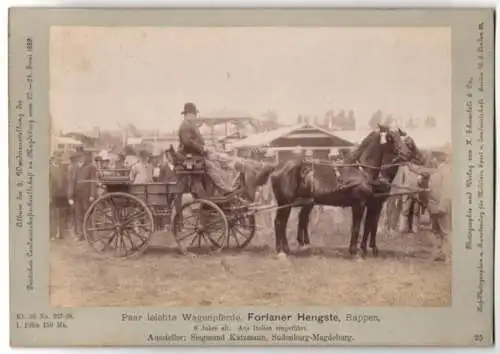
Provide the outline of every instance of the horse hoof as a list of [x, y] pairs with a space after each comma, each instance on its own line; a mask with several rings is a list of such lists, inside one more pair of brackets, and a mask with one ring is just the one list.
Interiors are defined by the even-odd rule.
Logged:
[[286, 253], [283, 252], [279, 252], [277, 255], [277, 257], [279, 260], [283, 260], [287, 258], [287, 257]]
[[365, 249], [361, 249], [361, 257], [362, 259], [366, 259], [367, 255], [367, 250]]
[[311, 248], [310, 244], [306, 244], [304, 245], [299, 245], [299, 250], [306, 251], [310, 249]]
[[377, 247], [373, 247], [372, 249], [372, 253], [374, 257], [378, 257], [379, 253], [379, 249]]

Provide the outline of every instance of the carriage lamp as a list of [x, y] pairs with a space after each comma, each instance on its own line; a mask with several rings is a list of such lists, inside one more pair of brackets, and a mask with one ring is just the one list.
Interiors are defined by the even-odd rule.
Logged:
[[186, 156], [187, 158], [185, 162], [185, 165], [187, 169], [193, 169], [193, 165], [194, 165], [193, 161], [192, 156], [191, 154], [187, 154]]

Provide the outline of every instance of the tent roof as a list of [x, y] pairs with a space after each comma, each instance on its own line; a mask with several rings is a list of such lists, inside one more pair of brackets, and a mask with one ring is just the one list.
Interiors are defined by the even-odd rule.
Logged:
[[340, 139], [345, 141], [346, 145], [353, 145], [353, 142], [344, 138], [336, 133], [314, 125], [306, 124], [297, 124], [299, 125], [287, 126], [262, 133], [252, 135], [247, 138], [234, 143], [233, 147], [237, 148], [248, 147], [259, 147], [266, 146], [270, 144], [274, 141], [280, 138], [290, 136], [296, 131], [303, 130], [318, 131], [329, 137]]

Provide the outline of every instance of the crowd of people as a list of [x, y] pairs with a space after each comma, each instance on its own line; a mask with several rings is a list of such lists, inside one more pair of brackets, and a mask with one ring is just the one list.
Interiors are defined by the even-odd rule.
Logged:
[[92, 152], [79, 148], [67, 158], [62, 152], [55, 152], [50, 161], [50, 178], [51, 182], [50, 191], [51, 198], [50, 203], [51, 235], [53, 239], [64, 238], [70, 229], [78, 241], [83, 238], [82, 226], [85, 213], [94, 200], [105, 192], [105, 188], [101, 183], [101, 179], [113, 175], [120, 171], [128, 176], [130, 183], [139, 184], [158, 182], [170, 182], [175, 181], [175, 174], [173, 165], [166, 154], [153, 155], [146, 150], [140, 150], [135, 156], [127, 156], [123, 153], [117, 153], [112, 159], [111, 154], [105, 153], [94, 156]]

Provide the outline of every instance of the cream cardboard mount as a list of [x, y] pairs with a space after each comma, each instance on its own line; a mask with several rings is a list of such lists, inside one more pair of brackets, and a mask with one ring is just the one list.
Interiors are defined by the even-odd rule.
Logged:
[[[73, 8], [10, 8], [9, 19], [10, 293], [11, 345], [16, 347], [73, 346], [168, 346], [379, 345], [493, 346], [493, 288], [494, 178], [493, 51], [494, 11], [489, 9], [363, 9], [77, 9]], [[233, 191], [220, 196], [223, 179]]]

